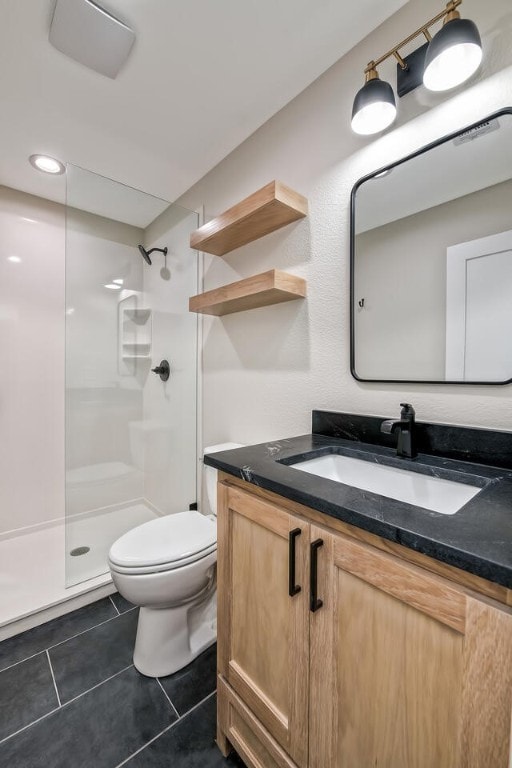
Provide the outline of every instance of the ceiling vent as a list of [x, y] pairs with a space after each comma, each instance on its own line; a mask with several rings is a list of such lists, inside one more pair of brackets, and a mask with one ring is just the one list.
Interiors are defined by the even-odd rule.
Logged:
[[52, 21], [50, 26], [49, 41], [58, 50], [82, 64], [110, 78], [115, 78], [128, 57], [135, 39], [135, 32], [102, 8], [89, 0], [57, 0]]

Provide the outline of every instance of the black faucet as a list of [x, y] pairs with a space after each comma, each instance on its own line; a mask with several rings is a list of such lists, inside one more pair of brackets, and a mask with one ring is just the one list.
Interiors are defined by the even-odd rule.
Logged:
[[414, 459], [417, 455], [415, 436], [415, 412], [413, 406], [407, 403], [401, 403], [401, 412], [399, 422], [391, 419], [383, 421], [380, 428], [382, 433], [391, 434], [398, 430], [397, 456]]

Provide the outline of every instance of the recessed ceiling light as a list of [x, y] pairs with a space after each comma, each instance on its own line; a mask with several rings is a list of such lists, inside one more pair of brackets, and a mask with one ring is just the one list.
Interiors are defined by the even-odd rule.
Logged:
[[20, 257], [15, 255], [12, 255], [7, 257], [7, 260], [14, 263], [19, 263], [22, 261]]
[[111, 290], [120, 290], [121, 288], [121, 286], [117, 284], [113, 283], [109, 284], [105, 284], [104, 287]]
[[114, 283], [118, 285], [123, 285], [124, 280], [122, 278], [112, 279], [112, 283]]
[[33, 167], [40, 171], [51, 174], [63, 174], [65, 170], [64, 164], [58, 160], [49, 156], [38, 154], [34, 154], [29, 157], [29, 161]]

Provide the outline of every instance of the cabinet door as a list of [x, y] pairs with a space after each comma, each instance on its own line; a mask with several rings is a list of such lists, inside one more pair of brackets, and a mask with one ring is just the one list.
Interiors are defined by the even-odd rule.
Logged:
[[509, 759], [510, 720], [512, 704], [512, 614], [497, 604], [469, 595], [452, 583], [405, 562], [347, 538], [312, 528], [311, 537], [324, 539], [319, 566], [319, 590], [324, 606], [311, 618], [311, 697], [317, 704], [310, 717], [310, 768], [459, 768], [507, 768]]
[[[218, 609], [219, 644], [218, 650], [219, 672], [299, 767], [307, 764], [308, 739], [309, 623], [306, 578], [306, 561], [309, 539], [309, 525], [275, 506], [237, 489], [220, 484], [219, 488], [218, 549], [219, 604]], [[290, 559], [291, 555], [290, 536], [295, 554], [295, 582], [301, 589], [290, 596]]]

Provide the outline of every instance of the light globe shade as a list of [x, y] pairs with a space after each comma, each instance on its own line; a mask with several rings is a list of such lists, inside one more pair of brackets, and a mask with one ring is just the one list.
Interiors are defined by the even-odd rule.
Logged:
[[433, 91], [443, 91], [456, 87], [468, 79], [478, 68], [482, 59], [482, 49], [480, 36], [476, 25], [471, 20], [458, 18], [447, 22], [432, 39], [427, 50], [424, 68], [423, 82], [426, 88]]
[[354, 132], [361, 135], [369, 135], [380, 132], [392, 124], [396, 116], [396, 104], [393, 90], [389, 83], [382, 81], [378, 78], [374, 78], [365, 83], [355, 96], [352, 113], [351, 127]]

